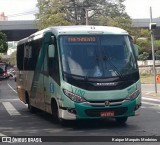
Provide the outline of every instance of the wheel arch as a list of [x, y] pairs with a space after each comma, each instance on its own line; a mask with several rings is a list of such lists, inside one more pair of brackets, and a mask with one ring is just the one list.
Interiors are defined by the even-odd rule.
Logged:
[[28, 104], [29, 102], [29, 95], [27, 91], [25, 91], [25, 103]]
[[55, 112], [59, 110], [59, 106], [57, 101], [56, 98], [51, 98], [51, 110], [52, 114], [57, 113]]

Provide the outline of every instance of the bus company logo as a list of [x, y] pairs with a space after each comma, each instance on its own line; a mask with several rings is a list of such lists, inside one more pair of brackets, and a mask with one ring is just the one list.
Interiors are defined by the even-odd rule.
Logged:
[[2, 142], [6, 142], [11, 143], [12, 142], [11, 137], [2, 137]]
[[96, 83], [97, 86], [115, 86], [115, 83], [113, 82], [109, 82], [111, 83]]
[[105, 106], [110, 106], [110, 102], [109, 101], [105, 101]]

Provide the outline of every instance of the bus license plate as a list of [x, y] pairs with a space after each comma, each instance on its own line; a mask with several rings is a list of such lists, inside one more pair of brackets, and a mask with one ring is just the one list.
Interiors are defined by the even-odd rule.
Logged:
[[114, 116], [114, 112], [112, 111], [107, 111], [105, 112], [101, 112], [100, 115], [102, 117], [109, 117]]

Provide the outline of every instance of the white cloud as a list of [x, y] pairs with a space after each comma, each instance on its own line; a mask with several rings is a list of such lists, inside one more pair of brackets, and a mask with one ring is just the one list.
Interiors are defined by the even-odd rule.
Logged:
[[34, 15], [32, 14], [37, 10], [36, 6], [37, 0], [0, 0], [0, 12], [4, 12], [7, 17], [8, 15], [8, 20], [15, 20], [22, 19], [20, 20], [31, 19], [35, 19]]
[[[5, 13], [5, 15], [9, 16], [8, 19], [9, 20], [20, 20], [35, 19], [34, 15], [32, 13], [39, 10], [36, 7], [37, 0], [0, 0], [0, 13], [3, 12]], [[149, 18], [150, 16], [150, 6], [152, 6], [152, 12], [153, 18], [155, 18], [160, 17], [160, 0], [125, 0], [124, 5], [125, 3], [126, 9], [126, 11], [131, 18]], [[32, 14], [18, 16], [14, 14], [20, 14], [25, 12], [29, 12]]]
[[153, 18], [155, 18], [160, 17], [160, 0], [126, 0], [124, 3], [126, 7], [126, 11], [131, 18], [150, 18], [150, 5], [152, 8], [152, 14]]

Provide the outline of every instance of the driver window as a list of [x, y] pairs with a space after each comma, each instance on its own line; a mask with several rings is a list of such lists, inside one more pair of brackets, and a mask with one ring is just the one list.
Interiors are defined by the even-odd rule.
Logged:
[[[48, 47], [48, 62], [48, 67], [49, 75], [59, 84], [60, 83], [59, 74], [59, 65], [58, 52], [56, 43], [53, 43], [52, 37], [51, 40], [49, 41], [51, 41]], [[49, 51], [49, 47], [52, 45], [53, 45], [53, 49], [55, 49], [54, 52], [54, 56], [51, 54], [49, 54], [50, 53], [51, 53], [53, 52]], [[56, 41], [57, 40], [53, 41], [56, 42]], [[49, 57], [50, 56], [52, 57]]]

